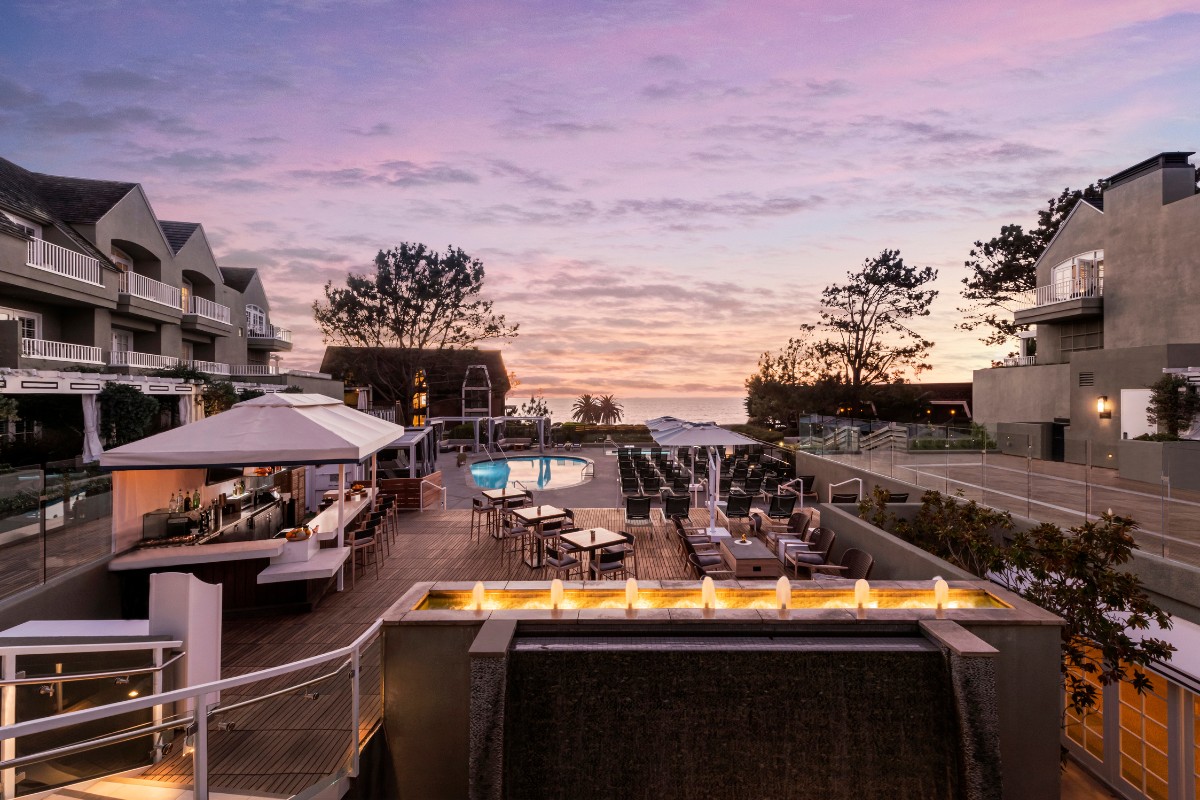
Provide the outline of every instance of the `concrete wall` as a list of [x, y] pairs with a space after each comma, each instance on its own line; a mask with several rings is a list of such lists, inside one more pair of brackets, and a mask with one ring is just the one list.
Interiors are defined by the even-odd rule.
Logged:
[[1070, 413], [1070, 364], [1054, 364], [975, 370], [973, 374], [972, 408], [975, 421], [990, 426], [1004, 422], [1050, 422], [1057, 418], [1067, 418]]
[[[939, 576], [946, 580], [976, 580], [977, 577], [942, 560], [922, 549], [906, 542], [872, 525], [859, 517], [855, 508], [841, 505], [820, 504], [821, 526], [832, 529], [837, 535], [832, 554], [836, 562], [848, 548], [857, 548], [870, 554], [876, 559], [870, 580], [930, 580]], [[890, 504], [887, 509], [902, 519], [911, 520], [920, 507], [919, 503]]]
[[1049, 460], [1052, 456], [1052, 423], [999, 423], [996, 427], [994, 436], [1000, 451], [1005, 454], [1023, 457], [1031, 456], [1038, 459]]

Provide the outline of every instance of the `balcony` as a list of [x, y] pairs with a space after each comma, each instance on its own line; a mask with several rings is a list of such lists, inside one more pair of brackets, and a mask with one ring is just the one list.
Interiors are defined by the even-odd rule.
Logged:
[[279, 374], [277, 368], [273, 365], [251, 364], [253, 365], [233, 365], [229, 367], [229, 374], [238, 377], [252, 377], [271, 376]]
[[186, 298], [183, 317], [181, 323], [184, 330], [212, 335], [227, 336], [231, 333], [231, 311], [229, 307], [214, 302], [191, 294]]
[[252, 327], [247, 330], [247, 346], [253, 349], [276, 350], [290, 351], [292, 347], [292, 331], [270, 324], [258, 327]]
[[189, 367], [197, 371], [211, 375], [228, 376], [232, 373], [230, 365], [218, 362], [213, 362], [202, 360], [192, 360], [186, 362]]
[[1018, 301], [1022, 307], [1015, 311], [1014, 322], [1019, 325], [1072, 321], [1101, 315], [1103, 311], [1103, 276], [1086, 276], [1078, 279], [1071, 279], [1040, 286], [1026, 293]]
[[102, 267], [97, 259], [39, 239], [32, 239], [27, 244], [27, 265], [95, 286], [102, 286]]
[[1036, 355], [1029, 355], [1027, 356], [1009, 356], [1004, 358], [1000, 364], [1004, 367], [1010, 367], [1031, 366], [1036, 364]]
[[178, 314], [181, 307], [181, 290], [177, 287], [172, 286], [136, 273], [128, 272], [122, 272], [120, 276], [119, 289], [119, 294], [146, 300], [152, 303], [167, 307]]
[[22, 338], [21, 343], [21, 357], [85, 364], [103, 365], [101, 348], [95, 347], [40, 339]]
[[175, 357], [129, 351], [111, 351], [108, 365], [120, 367], [152, 369], [164, 369], [174, 367], [179, 363], [179, 359]]

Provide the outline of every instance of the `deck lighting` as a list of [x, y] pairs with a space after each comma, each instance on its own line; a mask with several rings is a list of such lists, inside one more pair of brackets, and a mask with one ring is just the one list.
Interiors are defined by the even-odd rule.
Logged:
[[639, 592], [636, 579], [631, 577], [626, 581], [625, 594], [626, 604], [628, 610], [633, 610], [637, 604]]
[[1111, 419], [1112, 415], [1111, 406], [1109, 405], [1107, 396], [1099, 396], [1097, 399], [1097, 410], [1098, 418], [1103, 419]]
[[703, 578], [701, 586], [701, 597], [703, 608], [707, 610], [716, 608], [716, 591], [714, 581], [709, 575]]
[[550, 602], [553, 610], [558, 611], [563, 599], [564, 593], [563, 583], [560, 579], [556, 578], [552, 580], [550, 587]]
[[485, 589], [484, 584], [479, 580], [474, 586], [472, 592], [472, 603], [475, 611], [482, 611], [485, 594]]
[[934, 583], [934, 596], [936, 609], [935, 616], [940, 619], [944, 617], [944, 610], [948, 603], [949, 591], [947, 582], [943, 579], [938, 578]]
[[128, 697], [133, 698], [135, 698], [139, 696], [139, 692], [136, 690], [132, 690], [128, 692]]
[[776, 586], [776, 599], [780, 610], [787, 610], [791, 603], [791, 584], [787, 577], [781, 576], [778, 580]]
[[859, 619], [865, 619], [865, 609], [869, 600], [870, 592], [870, 587], [868, 581], [864, 579], [858, 579], [855, 584], [854, 589], [855, 604], [857, 608], [857, 615]]

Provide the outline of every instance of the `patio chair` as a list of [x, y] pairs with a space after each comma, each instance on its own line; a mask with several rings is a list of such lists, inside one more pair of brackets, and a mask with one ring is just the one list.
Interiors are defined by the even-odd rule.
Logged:
[[725, 513], [727, 519], [731, 524], [734, 519], [740, 519], [749, 521], [750, 517], [751, 506], [753, 498], [748, 495], [731, 495], [726, 502]]
[[687, 558], [698, 579], [705, 577], [711, 577], [715, 580], [726, 580], [734, 578], [733, 573], [725, 564], [719, 553], [700, 553], [694, 552], [688, 554]]
[[642, 482], [642, 489], [644, 494], [649, 495], [657, 494], [662, 489], [662, 478], [655, 473], [643, 477]]
[[569, 579], [572, 572], [578, 573], [581, 578], [583, 577], [583, 561], [573, 553], [565, 551], [555, 536], [555, 541], [547, 544], [543, 560], [543, 566], [554, 573], [556, 578]]
[[777, 550], [779, 542], [789, 540], [797, 542], [806, 542], [810, 537], [808, 528], [811, 517], [811, 513], [807, 511], [800, 511], [791, 513], [786, 525], [771, 524], [768, 520], [760, 529], [759, 534], [766, 545], [773, 551]]
[[647, 496], [643, 496], [625, 497], [625, 522], [627, 525], [632, 524], [643, 524], [652, 525], [651, 514], [651, 498]]
[[635, 555], [636, 555], [636, 540], [634, 535], [628, 532], [622, 531], [619, 534], [625, 539], [625, 543], [602, 548], [601, 553], [624, 553], [625, 558], [624, 560], [627, 576], [637, 578]]
[[684, 523], [685, 517], [673, 517], [672, 519], [681, 551], [685, 556], [697, 545], [706, 544], [711, 544], [711, 539], [703, 529], [689, 526]]
[[851, 504], [859, 502], [859, 495], [856, 493], [832, 493], [831, 496], [830, 502], [836, 504]]
[[520, 553], [524, 551], [527, 538], [532, 530], [518, 517], [507, 510], [500, 517], [499, 539], [501, 540], [502, 550], [505, 555], [506, 565], [510, 553]]
[[628, 477], [622, 476], [621, 481], [621, 488], [622, 494], [629, 495], [641, 495], [641, 487], [636, 475]]
[[675, 517], [688, 517], [690, 513], [691, 503], [691, 496], [685, 493], [668, 496], [664, 496], [663, 501], [663, 512], [664, 518], [669, 519]]
[[908, 503], [909, 493], [905, 492], [901, 493], [892, 493], [891, 491], [887, 492], [886, 502], [891, 503]]
[[796, 503], [799, 498], [794, 494], [779, 494], [770, 496], [769, 506], [766, 512], [766, 517], [777, 522], [781, 522], [785, 520], [789, 520], [794, 510]]
[[868, 579], [872, 570], [874, 561], [872, 556], [861, 550], [854, 548], [849, 548], [843, 553], [839, 564], [828, 563], [811, 566], [810, 570], [811, 574], [831, 574], [837, 577], [850, 580]]
[[828, 563], [830, 552], [836, 539], [836, 534], [829, 528], [818, 528], [807, 545], [798, 543], [785, 547], [784, 556], [785, 565], [791, 565], [794, 574], [798, 577], [802, 568], [808, 577], [811, 577], [813, 566]]
[[756, 496], [761, 493], [764, 481], [764, 476], [760, 475], [749, 476], [743, 481], [742, 490], [747, 495]]
[[625, 552], [610, 553], [601, 551], [591, 562], [589, 566], [589, 576], [597, 580], [614, 579], [622, 577], [628, 577], [628, 572], [625, 563]]

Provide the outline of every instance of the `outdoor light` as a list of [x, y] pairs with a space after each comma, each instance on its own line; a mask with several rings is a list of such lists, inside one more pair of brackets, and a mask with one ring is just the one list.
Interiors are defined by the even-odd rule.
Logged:
[[474, 585], [472, 592], [472, 602], [475, 611], [482, 611], [485, 594], [485, 588], [483, 583], [480, 581]]
[[868, 581], [864, 579], [858, 579], [855, 584], [854, 589], [854, 593], [855, 603], [857, 607], [857, 615], [859, 619], [865, 619], [865, 608], [869, 600], [870, 593], [870, 589]]
[[791, 603], [791, 585], [787, 577], [780, 577], [777, 582], [776, 587], [776, 599], [780, 610], [787, 610]]
[[564, 587], [561, 579], [556, 578], [552, 580], [549, 592], [551, 605], [553, 610], [558, 611], [564, 596]]
[[625, 590], [625, 596], [627, 609], [632, 610], [636, 605], [638, 601], [639, 590], [636, 579], [631, 577], [627, 580]]
[[936, 609], [935, 615], [938, 619], [943, 618], [945, 608], [948, 604], [949, 590], [947, 582], [943, 579], [938, 578], [934, 584], [934, 594]]
[[128, 697], [133, 698], [135, 698], [139, 696], [139, 692], [136, 690], [132, 690], [128, 692]]
[[1112, 415], [1111, 407], [1108, 405], [1108, 396], [1099, 396], [1097, 399], [1097, 410], [1098, 418], [1103, 419], [1111, 419]]

